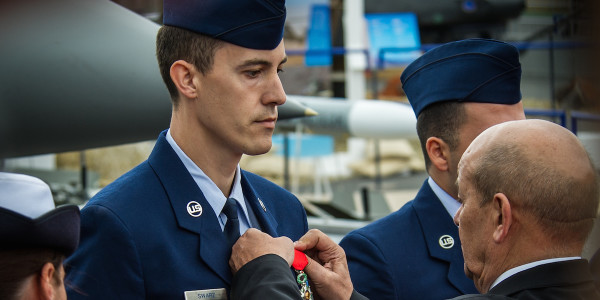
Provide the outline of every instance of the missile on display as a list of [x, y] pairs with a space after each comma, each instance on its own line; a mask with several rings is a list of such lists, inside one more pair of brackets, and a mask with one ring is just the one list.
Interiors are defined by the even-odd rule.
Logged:
[[329, 134], [347, 134], [356, 137], [379, 139], [416, 138], [416, 118], [410, 104], [393, 101], [379, 100], [348, 100], [340, 98], [333, 98], [287, 95], [287, 101], [296, 101], [317, 111], [319, 115], [311, 117], [278, 121], [277, 126], [278, 130], [293, 130], [296, 126], [301, 125], [309, 129], [314, 133]]
[[[0, 1], [0, 35], [2, 39], [0, 50], [0, 142], [0, 158], [7, 158], [87, 149], [156, 139], [159, 132], [169, 126], [171, 111], [170, 97], [160, 75], [155, 56], [155, 40], [159, 25], [111, 1], [79, 0], [28, 0], [24, 1]], [[276, 128], [284, 128], [300, 121], [315, 132], [349, 133], [355, 136], [388, 138], [414, 134], [414, 117], [410, 106], [392, 102], [367, 100], [349, 101], [327, 98], [288, 96], [288, 103], [279, 107], [279, 120]], [[321, 115], [305, 118], [297, 118], [316, 114], [313, 109]]]
[[[171, 114], [170, 97], [160, 75], [155, 56], [155, 40], [159, 25], [111, 1], [77, 0], [28, 0], [0, 2], [0, 34], [3, 40], [0, 49], [0, 134], [0, 158], [5, 158], [80, 150], [156, 139], [160, 131], [168, 128]], [[291, 100], [285, 107], [280, 107], [280, 119], [308, 116], [316, 114], [312, 109]]]
[[292, 119], [296, 118], [305, 117], [309, 117], [318, 115], [318, 112], [317, 112], [311, 108], [306, 106], [292, 98], [291, 100], [288, 95], [285, 103], [278, 107], [278, 120]]
[[24, 1], [4, 1], [0, 3], [0, 35], [2, 39], [0, 56], [0, 157], [12, 157], [77, 150], [155, 139], [160, 131], [169, 126], [171, 108], [170, 97], [160, 75], [155, 56], [155, 40], [159, 25], [111, 1], [75, 0], [28, 0]]

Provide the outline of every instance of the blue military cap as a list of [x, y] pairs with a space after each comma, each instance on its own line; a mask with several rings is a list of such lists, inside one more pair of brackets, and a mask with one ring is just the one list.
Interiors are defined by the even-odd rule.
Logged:
[[41, 248], [54, 249], [66, 255], [71, 255], [78, 246], [80, 231], [80, 212], [78, 207], [74, 205], [65, 205], [55, 208], [51, 191], [48, 185], [38, 178], [22, 174], [0, 172], [0, 241], [0, 249]]
[[181, 28], [200, 33], [240, 46], [253, 49], [268, 50], [276, 48], [280, 43], [283, 37], [283, 32], [286, 15], [285, 0], [164, 0], [163, 7], [163, 24]]
[[512, 104], [518, 103], [521, 99], [520, 85], [521, 73], [521, 66], [519, 60], [519, 53], [516, 47], [501, 41], [486, 39], [468, 39], [444, 44], [427, 52], [407, 66], [400, 77], [405, 92], [417, 117], [426, 106], [439, 102], [448, 101]]

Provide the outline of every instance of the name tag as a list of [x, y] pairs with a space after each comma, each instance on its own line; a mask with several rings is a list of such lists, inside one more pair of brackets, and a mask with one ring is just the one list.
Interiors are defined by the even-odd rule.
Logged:
[[223, 300], [227, 300], [227, 294], [225, 288], [220, 288], [218, 289], [197, 290], [195, 291], [185, 291], [184, 294], [186, 300], [210, 299]]

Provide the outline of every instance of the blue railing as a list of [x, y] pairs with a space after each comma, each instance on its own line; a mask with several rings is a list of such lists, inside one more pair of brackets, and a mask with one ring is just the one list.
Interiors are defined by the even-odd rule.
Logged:
[[591, 121], [600, 122], [600, 115], [583, 112], [575, 111], [571, 111], [570, 115], [571, 119], [571, 131], [575, 134], [577, 134], [578, 127], [578, 123], [580, 120], [587, 121]]
[[[551, 118], [554, 122], [559, 124], [564, 127], [567, 128], [567, 115], [565, 111], [563, 110], [541, 109], [524, 109], [526, 117], [527, 116], [539, 116]], [[555, 121], [557, 117], [561, 121], [557, 122]]]
[[[426, 52], [442, 44], [425, 44], [418, 48], [381, 48], [379, 52], [375, 67], [373, 67], [369, 58], [369, 49], [346, 49], [343, 47], [336, 47], [321, 50], [315, 49], [308, 50], [300, 49], [294, 49], [286, 50], [287, 55], [292, 56], [297, 56], [320, 55], [326, 54], [335, 55], [342, 55], [350, 53], [362, 53], [365, 58], [367, 72], [372, 72], [372, 82], [373, 98], [378, 98], [377, 91], [378, 82], [377, 71], [385, 69], [385, 57], [386, 53], [401, 52], [420, 50]], [[578, 127], [578, 123], [580, 120], [600, 122], [600, 115], [576, 111], [570, 111], [569, 115], [565, 110], [545, 109], [525, 109], [526, 116], [537, 116], [549, 118], [555, 122], [566, 128], [570, 128], [573, 133], [577, 135]], [[565, 49], [585, 47], [589, 44], [582, 42], [565, 42], [555, 41], [551, 43], [547, 42], [509, 42], [519, 50], [540, 49], [547, 49], [551, 48], [558, 49]], [[567, 117], [570, 117], [570, 124], [567, 124]]]
[[[578, 131], [578, 123], [581, 121], [585, 121], [600, 122], [600, 115], [586, 112], [576, 111], [569, 111], [569, 113], [563, 110], [539, 109], [525, 109], [526, 116], [538, 116], [550, 118], [555, 122], [566, 128], [570, 129], [573, 133], [577, 135]], [[568, 116], [570, 119], [570, 126], [568, 126], [567, 121]], [[556, 122], [556, 118], [558, 118], [560, 122]]]

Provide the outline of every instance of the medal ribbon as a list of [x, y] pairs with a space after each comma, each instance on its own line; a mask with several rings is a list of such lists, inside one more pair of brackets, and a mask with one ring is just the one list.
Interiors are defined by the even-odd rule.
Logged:
[[307, 256], [303, 253], [295, 249], [294, 259], [292, 265], [292, 267], [296, 270], [297, 276], [296, 280], [299, 285], [300, 289], [300, 294], [303, 300], [314, 300], [308, 281], [307, 274], [302, 271], [307, 266], [308, 262]]
[[294, 259], [292, 265], [292, 267], [296, 270], [300, 271], [304, 269], [307, 265], [308, 264], [308, 260], [305, 254], [302, 252], [295, 249], [294, 251], [295, 251]]

